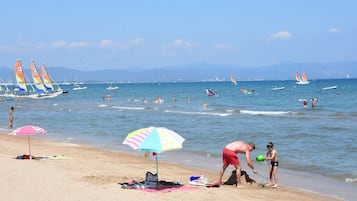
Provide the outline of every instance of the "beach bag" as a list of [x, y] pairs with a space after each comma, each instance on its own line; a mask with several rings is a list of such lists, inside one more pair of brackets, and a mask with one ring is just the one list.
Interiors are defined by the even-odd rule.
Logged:
[[146, 174], [145, 181], [145, 185], [149, 186], [150, 187], [156, 187], [158, 184], [158, 175], [156, 174], [150, 173], [152, 172], [147, 172]]
[[191, 176], [190, 179], [189, 184], [199, 186], [207, 186], [209, 184], [209, 180], [203, 175], [199, 176]]
[[[233, 170], [231, 175], [226, 182], [222, 183], [225, 185], [236, 185], [237, 183], [236, 170]], [[245, 178], [246, 182], [251, 184], [256, 182], [256, 181], [249, 177], [249, 176], [246, 172], [246, 171], [241, 170], [241, 176], [245, 176]]]

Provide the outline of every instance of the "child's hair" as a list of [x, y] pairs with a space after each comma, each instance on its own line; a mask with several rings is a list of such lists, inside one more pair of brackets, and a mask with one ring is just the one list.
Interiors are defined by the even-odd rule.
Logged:
[[274, 146], [272, 142], [268, 142], [267, 147], [267, 148], [271, 147], [272, 148]]

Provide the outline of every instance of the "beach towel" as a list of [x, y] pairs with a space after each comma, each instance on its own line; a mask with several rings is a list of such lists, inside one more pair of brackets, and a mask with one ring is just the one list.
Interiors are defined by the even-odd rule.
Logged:
[[153, 186], [149, 186], [145, 184], [145, 181], [138, 182], [134, 180], [130, 181], [132, 182], [119, 183], [123, 189], [133, 189], [148, 192], [166, 192], [181, 191], [198, 189], [198, 187], [195, 187], [183, 185], [177, 182], [170, 182], [164, 181], [162, 180], [158, 181], [157, 185]]
[[[72, 158], [64, 155], [60, 155], [44, 156], [36, 156], [32, 155], [31, 158], [31, 159], [36, 160], [40, 160], [49, 159], [53, 160], [60, 159], [70, 159]], [[16, 156], [15, 159], [26, 160], [26, 159], [30, 159], [30, 155], [24, 154], [22, 155]]]
[[148, 192], [154, 193], [155, 192], [169, 192], [180, 191], [195, 190], [199, 189], [199, 187], [183, 185], [179, 186], [160, 186], [160, 185], [155, 188], [138, 188], [137, 190]]
[[15, 159], [20, 159], [22, 160], [26, 159], [30, 159], [30, 155], [23, 154], [23, 155], [16, 156]]

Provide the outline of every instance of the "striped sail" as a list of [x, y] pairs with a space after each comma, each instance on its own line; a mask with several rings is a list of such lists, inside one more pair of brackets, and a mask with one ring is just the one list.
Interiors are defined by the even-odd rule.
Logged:
[[235, 85], [237, 85], [237, 82], [234, 76], [231, 74], [230, 77], [231, 82]]
[[298, 83], [299, 81], [300, 83], [301, 79], [297, 71], [295, 74], [295, 78]]
[[54, 87], [52, 83], [51, 79], [44, 64], [42, 64], [41, 68], [41, 72], [44, 83], [44, 87], [45, 86], [47, 91], [52, 92], [54, 91]]
[[28, 88], [27, 87], [25, 78], [24, 73], [22, 67], [21, 61], [19, 58], [16, 62], [14, 70], [15, 70], [15, 74], [17, 85], [19, 89], [19, 91], [24, 92], [28, 92]]
[[30, 68], [32, 75], [33, 81], [38, 93], [45, 93], [46, 91], [39, 73], [37, 70], [36, 66], [34, 62], [34, 60], [32, 60], [31, 63]]
[[302, 75], [302, 81], [307, 82], [308, 80], [307, 75], [303, 70]]

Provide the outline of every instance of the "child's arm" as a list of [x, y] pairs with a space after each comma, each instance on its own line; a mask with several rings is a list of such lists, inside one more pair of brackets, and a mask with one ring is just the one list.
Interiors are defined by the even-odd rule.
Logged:
[[[268, 151], [264, 159], [267, 160], [271, 160], [275, 158], [276, 154], [275, 150], [274, 152], [273, 150], [270, 154], [269, 153]], [[268, 156], [269, 154], [270, 156]]]

